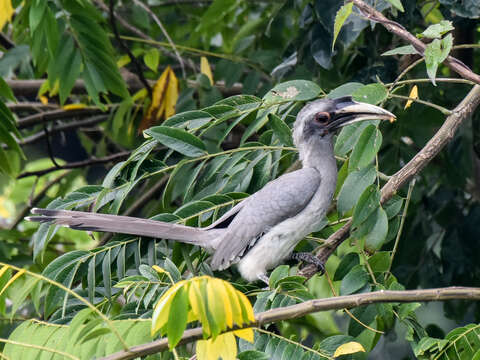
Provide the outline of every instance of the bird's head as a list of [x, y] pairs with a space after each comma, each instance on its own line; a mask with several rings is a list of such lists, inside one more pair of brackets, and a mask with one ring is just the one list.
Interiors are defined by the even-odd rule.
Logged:
[[397, 117], [388, 111], [374, 105], [354, 101], [350, 96], [333, 99], [322, 99], [313, 101], [304, 106], [298, 114], [295, 122], [293, 135], [295, 144], [298, 146], [301, 144], [306, 143], [311, 139], [325, 138], [330, 139], [333, 133], [342, 127], [353, 123], [365, 120], [374, 120], [376, 119], [393, 121]]

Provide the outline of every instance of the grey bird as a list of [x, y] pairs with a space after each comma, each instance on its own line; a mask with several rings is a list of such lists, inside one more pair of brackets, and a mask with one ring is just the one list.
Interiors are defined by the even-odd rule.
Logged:
[[[32, 208], [32, 213], [40, 215], [28, 217], [29, 221], [46, 222], [66, 226], [74, 229], [128, 234], [158, 238], [170, 239], [203, 247], [212, 254], [211, 267], [215, 270], [222, 270], [236, 263], [242, 277], [248, 281], [262, 280], [268, 283], [267, 270], [272, 269], [286, 260], [291, 256], [296, 245], [310, 233], [317, 231], [331, 203], [337, 182], [337, 167], [333, 149], [333, 134], [341, 127], [367, 119], [394, 120], [395, 115], [377, 106], [354, 101], [350, 96], [335, 99], [322, 99], [313, 101], [305, 105], [298, 114], [294, 124], [293, 137], [303, 166], [299, 170], [287, 173], [268, 183], [260, 190], [238, 204], [209, 226], [204, 228], [198, 228], [132, 217], [64, 210]], [[311, 255], [301, 259], [314, 261], [317, 259]]]

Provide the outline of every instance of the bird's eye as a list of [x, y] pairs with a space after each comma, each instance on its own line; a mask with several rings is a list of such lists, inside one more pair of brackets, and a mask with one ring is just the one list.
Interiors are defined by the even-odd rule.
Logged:
[[327, 112], [320, 112], [315, 115], [315, 121], [323, 125], [327, 123], [330, 119], [330, 114]]

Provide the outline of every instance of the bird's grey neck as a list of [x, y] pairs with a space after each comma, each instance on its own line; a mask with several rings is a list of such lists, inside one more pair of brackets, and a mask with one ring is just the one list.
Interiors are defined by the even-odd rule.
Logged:
[[337, 170], [333, 147], [333, 143], [331, 135], [328, 135], [324, 137], [313, 137], [302, 143], [297, 145], [299, 152], [299, 156], [304, 168], [308, 167], [317, 169], [323, 176], [326, 174], [330, 175], [336, 178], [337, 174]]

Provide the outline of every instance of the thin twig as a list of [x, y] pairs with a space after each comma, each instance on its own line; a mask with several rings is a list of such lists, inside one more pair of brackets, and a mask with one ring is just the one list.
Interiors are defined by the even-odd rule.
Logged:
[[120, 37], [116, 23], [115, 19], [114, 10], [114, 5], [115, 0], [110, 0], [109, 7], [109, 18], [110, 22], [114, 35], [116, 39], [120, 45], [128, 55], [130, 59], [136, 70], [136, 73], [140, 80], [144, 85], [148, 92], [150, 99], [152, 96], [152, 89], [150, 85], [144, 76], [141, 66], [134, 55], [131, 51], [129, 47], [128, 48]]
[[87, 116], [102, 113], [103, 111], [98, 108], [85, 108], [81, 109], [67, 110], [62, 109], [54, 110], [31, 115], [18, 120], [17, 125], [17, 129], [24, 129], [39, 124], [59, 119], [67, 118], [71, 118], [79, 116]]
[[25, 217], [30, 211], [34, 207], [41, 201], [46, 194], [49, 189], [54, 185], [59, 182], [68, 175], [69, 175], [70, 171], [66, 171], [66, 172], [46, 183], [45, 186], [41, 189], [39, 193], [33, 197], [29, 203], [17, 216], [13, 223], [10, 227], [11, 230], [16, 228], [18, 225]]
[[[383, 290], [374, 292], [327, 298], [310, 300], [302, 303], [286, 307], [278, 308], [257, 314], [253, 323], [248, 325], [245, 325], [241, 328], [258, 327], [265, 324], [302, 317], [309, 314], [322, 311], [347, 309], [377, 303], [386, 303], [399, 302], [403, 303], [412, 302], [444, 301], [457, 299], [480, 300], [480, 288], [452, 287], [447, 288], [443, 288], [420, 290], [392, 291], [387, 291]], [[126, 360], [158, 353], [168, 349], [168, 341], [166, 337], [152, 342], [131, 347], [129, 349], [120, 351], [106, 356], [101, 360]], [[181, 345], [193, 342], [202, 338], [203, 334], [201, 326], [197, 328], [186, 330], [178, 344]]]
[[106, 163], [126, 158], [132, 153], [128, 151], [125, 151], [110, 155], [100, 158], [92, 158], [85, 160], [74, 162], [68, 163], [64, 165], [60, 165], [59, 167], [52, 167], [36, 171], [30, 171], [24, 172], [17, 176], [17, 179], [19, 179], [31, 176], [41, 176], [51, 172], [61, 170], [78, 168], [82, 168], [94, 165]]
[[430, 102], [419, 99], [406, 96], [399, 95], [393, 94], [389, 94], [389, 96], [393, 98], [397, 98], [414, 102], [420, 103], [438, 110], [443, 114], [445, 115], [449, 115], [453, 112], [443, 107]]
[[154, 20], [161, 30], [163, 34], [172, 48], [178, 60], [182, 70], [182, 74], [183, 78], [186, 78], [186, 75], [184, 63], [182, 57], [181, 57], [175, 44], [172, 40], [165, 28], [160, 20], [151, 10], [151, 9], [142, 2], [138, 0], [134, 0], [134, 3], [145, 10]]
[[50, 159], [57, 169], [60, 165], [57, 162], [53, 153], [53, 150], [51, 144], [50, 137], [47, 125], [46, 123], [43, 123], [43, 127], [45, 135], [47, 148], [47, 151]]
[[[98, 115], [100, 116], [93, 117], [89, 119], [66, 124], [64, 124], [52, 127], [49, 131], [50, 135], [55, 133], [73, 129], [78, 128], [92, 126], [102, 122], [108, 119], [108, 115]], [[45, 132], [43, 131], [34, 134], [30, 136], [24, 138], [17, 143], [21, 146], [28, 145], [36, 142], [40, 140], [46, 136]], [[5, 144], [2, 144], [2, 148], [6, 149], [9, 147]]]

